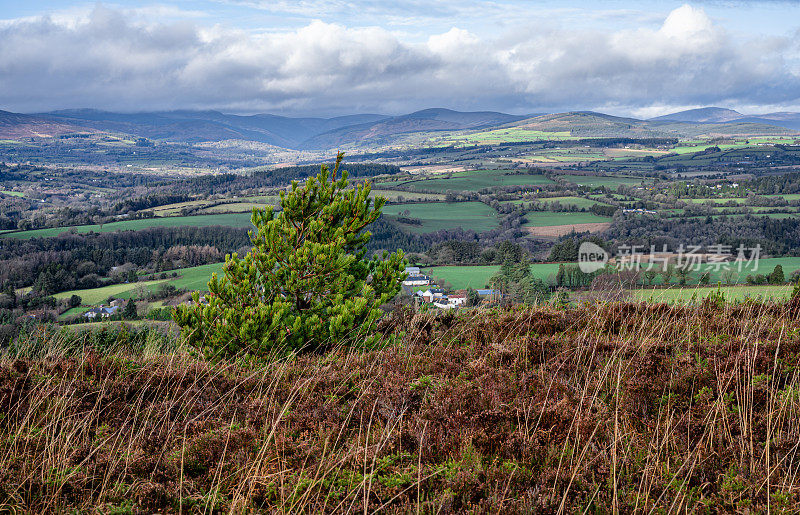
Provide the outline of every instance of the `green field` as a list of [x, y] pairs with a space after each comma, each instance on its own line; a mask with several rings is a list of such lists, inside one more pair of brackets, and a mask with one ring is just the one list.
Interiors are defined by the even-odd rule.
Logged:
[[201, 215], [210, 214], [233, 213], [245, 213], [250, 214], [253, 208], [263, 209], [267, 207], [274, 206], [274, 204], [270, 204], [257, 202], [235, 202], [231, 203], [227, 203], [200, 209], [197, 213]]
[[469, 134], [454, 134], [442, 141], [446, 144], [457, 144], [461, 143], [468, 144], [481, 144], [513, 142], [536, 141], [567, 140], [574, 139], [568, 131], [555, 132], [514, 128], [509, 128], [477, 132]]
[[[707, 215], [696, 215], [686, 216], [679, 213], [674, 213], [674, 215], [678, 215], [682, 219], [700, 219], [709, 216], [713, 219], [724, 217], [733, 218], [747, 216], [747, 215], [739, 213], [725, 213], [724, 208], [717, 208], [716, 212], [721, 214]], [[780, 219], [795, 218], [799, 216], [798, 212], [780, 213], [761, 213], [759, 209], [754, 209], [754, 212], [749, 214], [751, 216], [755, 216], [766, 217], [774, 219]], [[673, 218], [676, 216], [670, 216], [667, 218]]]
[[[710, 275], [710, 283], [715, 284], [720, 283], [725, 284], [726, 274], [726, 267], [733, 272], [732, 282], [738, 284], [745, 283], [748, 275], [762, 274], [767, 275], [772, 272], [775, 266], [779, 264], [783, 267], [784, 274], [787, 279], [793, 271], [800, 269], [800, 257], [786, 257], [784, 258], [771, 258], [761, 259], [756, 262], [749, 263], [744, 260], [740, 271], [739, 266], [736, 262], [732, 262], [725, 264], [726, 266], [705, 263], [700, 265], [698, 271], [691, 271], [689, 282], [696, 284], [700, 276], [707, 271]], [[658, 285], [662, 283], [662, 279], [660, 275], [654, 280], [654, 284]], [[654, 265], [653, 269], [660, 272], [661, 268], [661, 262]], [[678, 281], [674, 276], [670, 282], [674, 284]], [[733, 249], [734, 255], [737, 251]]]
[[[107, 303], [107, 298], [112, 297], [125, 299], [132, 298], [139, 298], [139, 293], [143, 291], [157, 291], [162, 284], [169, 284], [177, 288], [192, 291], [205, 291], [212, 274], [216, 271], [220, 276], [222, 273], [223, 263], [214, 263], [206, 265], [175, 270], [180, 275], [174, 278], [116, 284], [90, 289], [75, 290], [58, 293], [53, 295], [56, 299], [68, 298], [74, 294], [80, 296], [82, 300], [82, 306], [94, 306]], [[79, 308], [72, 308], [66, 313], [75, 314], [86, 310]]]
[[185, 289], [191, 291], [203, 291], [207, 290], [207, 283], [215, 271], [221, 277], [224, 263], [214, 263], [205, 265], [177, 270], [180, 276], [167, 282], [179, 289]]
[[5, 190], [0, 190], [0, 194], [1, 193], [11, 196], [18, 197], [24, 197], [24, 193], [15, 191]]
[[[452, 285], [453, 288], [460, 289], [470, 288], [477, 289], [484, 288], [491, 277], [499, 271], [500, 265], [476, 265], [474, 266], [445, 266], [431, 267], [424, 270], [430, 276], [443, 279]], [[559, 263], [537, 263], [530, 266], [533, 277], [547, 281], [552, 276], [553, 278], [558, 271]]]
[[[631, 290], [629, 291], [635, 301], [639, 301], [663, 303], [685, 303], [693, 300], [699, 301], [717, 291], [718, 287], [689, 287], [656, 288]], [[793, 285], [785, 285], [745, 286], [723, 286], [718, 288], [725, 296], [727, 301], [740, 301], [750, 299], [782, 301], [787, 299], [792, 293]]]
[[2, 234], [3, 237], [27, 239], [38, 237], [53, 237], [65, 232], [73, 231], [77, 233], [122, 231], [127, 230], [140, 230], [152, 227], [170, 227], [191, 226], [202, 227], [207, 226], [252, 227], [250, 221], [250, 212], [246, 213], [215, 214], [191, 216], [181, 216], [120, 221], [111, 223], [69, 227], [48, 228]]
[[561, 212], [535, 211], [524, 214], [527, 221], [523, 226], [530, 227], [542, 227], [572, 225], [590, 223], [599, 223], [610, 222], [612, 218], [599, 216], [589, 212]]
[[392, 187], [401, 186], [415, 190], [439, 193], [444, 193], [449, 190], [458, 191], [476, 191], [487, 188], [506, 186], [534, 186], [554, 183], [543, 175], [516, 174], [509, 170], [476, 170], [467, 172], [455, 172], [449, 177], [441, 177], [430, 179], [424, 179], [390, 183], [377, 183], [376, 187], [388, 189]]
[[[422, 220], [422, 225], [400, 224], [406, 230], [416, 233], [425, 233], [437, 231], [443, 229], [453, 229], [460, 227], [466, 230], [470, 229], [480, 233], [497, 227], [499, 218], [497, 212], [487, 205], [480, 202], [469, 202], [447, 203], [432, 203], [400, 204], [386, 205], [383, 209], [384, 214], [394, 218], [399, 215]], [[406, 210], [410, 213], [402, 215]]]
[[710, 203], [717, 204], [727, 203], [732, 201], [738, 204], [744, 204], [748, 201], [746, 198], [730, 197], [725, 198], [695, 198], [679, 199], [682, 201], [687, 203], [698, 204]]
[[726, 150], [744, 148], [751, 146], [743, 142], [739, 143], [725, 144], [721, 144], [717, 145], [704, 142], [699, 144], [678, 146], [670, 150], [670, 152], [681, 155], [704, 151], [707, 148], [716, 146], [722, 151]]
[[[488, 281], [499, 269], [499, 265], [479, 265], [477, 266], [444, 266], [432, 267], [425, 269], [425, 273], [444, 280], [452, 284], [454, 288], [461, 289], [470, 287], [475, 289], [484, 287]], [[787, 279], [791, 272], [800, 268], [800, 257], [770, 258], [760, 260], [756, 270], [753, 264], [744, 267], [741, 273], [736, 272], [733, 279], [739, 282], [744, 282], [747, 275], [756, 273], [769, 274], [777, 264], [781, 264]], [[755, 292], [768, 293], [773, 296], [788, 289], [791, 293], [791, 285], [781, 286], [722, 286], [723, 289], [730, 288], [734, 290], [731, 294], [742, 295], [749, 292], [751, 287]], [[530, 266], [534, 277], [544, 280], [554, 277], [558, 271], [559, 263], [537, 263]], [[722, 282], [722, 271], [713, 272], [714, 265], [704, 265], [703, 270], [711, 270], [712, 283]], [[670, 289], [658, 288], [655, 292], [677, 292], [682, 290], [676, 286]], [[695, 291], [698, 287], [686, 286], [682, 291]], [[692, 276], [692, 281], [696, 282], [700, 273], [694, 272]], [[716, 289], [709, 286], [698, 289]], [[655, 283], [661, 282], [659, 277]], [[690, 292], [687, 297], [692, 297]]]
[[609, 158], [602, 149], [597, 148], [569, 147], [570, 148], [545, 149], [539, 150], [525, 155], [523, 159], [526, 161], [544, 163], [563, 163], [604, 160]]
[[390, 202], [415, 201], [444, 201], [446, 196], [444, 194], [436, 193], [411, 192], [398, 190], [384, 189], [372, 189], [370, 195], [372, 198], [380, 196], [385, 198]]
[[785, 200], [789, 201], [793, 201], [800, 200], [800, 194], [775, 194], [771, 195], [764, 195], [765, 197], [776, 198], [782, 198]]
[[197, 208], [209, 205], [213, 201], [203, 200], [191, 200], [193, 201], [188, 201], [158, 206], [148, 210], [151, 211], [158, 217], [178, 216], [183, 209]]
[[541, 203], [552, 203], [557, 202], [565, 206], [575, 207], [579, 209], [589, 209], [593, 206], [598, 204], [607, 205], [599, 201], [582, 197], [567, 196], [565, 197], [555, 197], [535, 199]]
[[571, 183], [581, 186], [587, 186], [593, 188], [604, 187], [615, 188], [620, 185], [624, 185], [628, 186], [635, 185], [640, 185], [643, 181], [648, 183], [648, 179], [628, 177], [595, 176], [575, 175], [560, 175], [559, 178]]
[[140, 289], [155, 290], [159, 285], [170, 281], [165, 279], [163, 280], [145, 281], [133, 283], [123, 283], [110, 285], [91, 289], [75, 290], [58, 293], [53, 295], [56, 299], [70, 298], [73, 294], [80, 296], [82, 300], [82, 305], [90, 306], [104, 304], [110, 296], [126, 299], [135, 296], [135, 290]]

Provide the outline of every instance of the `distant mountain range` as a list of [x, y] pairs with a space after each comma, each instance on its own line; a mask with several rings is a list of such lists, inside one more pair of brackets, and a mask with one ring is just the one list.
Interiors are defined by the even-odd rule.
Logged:
[[773, 113], [762, 115], [745, 115], [729, 109], [711, 107], [680, 112], [647, 120], [619, 117], [593, 112], [574, 112], [540, 115], [518, 116], [496, 112], [461, 112], [437, 108], [396, 116], [364, 114], [327, 118], [295, 118], [264, 114], [246, 116], [225, 114], [215, 111], [174, 111], [164, 112], [118, 113], [86, 109], [64, 110], [30, 115], [0, 111], [0, 139], [52, 137], [75, 133], [102, 133], [121, 134], [164, 141], [189, 143], [240, 140], [259, 142], [290, 149], [326, 150], [354, 144], [365, 145], [391, 142], [393, 138], [412, 133], [509, 129], [555, 132], [567, 132], [576, 137], [693, 137], [703, 135], [768, 135], [793, 134], [800, 130], [800, 113]]
[[782, 112], [753, 115], [744, 115], [734, 110], [715, 107], [708, 107], [683, 111], [651, 119], [651, 121], [667, 121], [701, 123], [752, 123], [776, 126], [794, 130], [800, 130], [800, 113]]

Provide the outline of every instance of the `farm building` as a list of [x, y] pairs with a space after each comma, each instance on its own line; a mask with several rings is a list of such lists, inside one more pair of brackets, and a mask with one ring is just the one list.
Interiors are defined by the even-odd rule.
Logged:
[[85, 312], [83, 315], [84, 318], [91, 319], [93, 320], [97, 318], [108, 318], [117, 313], [119, 306], [108, 306], [110, 307], [100, 306], [102, 307], [93, 308]]

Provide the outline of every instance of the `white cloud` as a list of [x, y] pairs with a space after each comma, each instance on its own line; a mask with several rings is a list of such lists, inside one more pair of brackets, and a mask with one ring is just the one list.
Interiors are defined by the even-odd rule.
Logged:
[[[422, 40], [406, 40], [402, 34], [378, 27], [355, 27], [315, 20], [295, 30], [249, 32], [222, 26], [202, 27], [168, 9], [159, 12], [169, 20], [156, 22], [147, 13], [100, 7], [70, 16], [29, 18], [0, 24], [0, 108], [25, 111], [84, 106], [124, 110], [214, 108], [226, 110], [340, 113], [358, 111], [389, 112], [436, 106], [464, 109], [501, 109], [519, 111], [612, 106], [621, 111], [655, 112], [670, 106], [721, 104], [744, 105], [795, 105], [800, 103], [800, 79], [796, 68], [799, 37], [742, 40], [731, 36], [702, 10], [685, 4], [667, 15], [660, 26], [611, 31], [569, 28], [533, 23], [488, 38], [456, 26]], [[328, 9], [346, 9], [345, 2], [325, 2]], [[307, 9], [320, 4], [311, 2], [297, 7]]]

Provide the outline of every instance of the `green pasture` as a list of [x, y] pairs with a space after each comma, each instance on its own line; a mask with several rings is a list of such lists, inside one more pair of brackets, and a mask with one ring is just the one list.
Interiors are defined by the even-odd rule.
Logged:
[[211, 277], [215, 271], [221, 278], [223, 269], [224, 263], [214, 263], [195, 267], [181, 269], [176, 271], [180, 276], [169, 280], [169, 283], [179, 289], [185, 289], [191, 291], [207, 291], [207, 284]]
[[747, 202], [747, 198], [734, 197], [728, 197], [724, 198], [683, 198], [679, 200], [687, 203], [698, 204], [712, 203], [717, 204], [721, 204], [730, 202], [734, 202], [738, 204], [744, 204]]
[[176, 270], [178, 277], [131, 283], [123, 283], [104, 286], [98, 288], [75, 290], [58, 293], [53, 295], [57, 299], [70, 298], [73, 294], [80, 296], [82, 300], [82, 306], [78, 308], [73, 308], [66, 313], [75, 314], [84, 311], [86, 306], [94, 306], [107, 303], [107, 298], [112, 297], [125, 299], [132, 298], [139, 298], [141, 293], [148, 291], [156, 291], [164, 284], [169, 284], [178, 289], [183, 289], [191, 291], [205, 291], [212, 274], [216, 272], [221, 276], [224, 263], [215, 263]]
[[243, 228], [252, 227], [250, 220], [250, 213], [212, 214], [192, 216], [180, 216], [119, 221], [110, 223], [79, 226], [39, 229], [1, 234], [3, 237], [27, 239], [38, 237], [42, 238], [53, 237], [66, 232], [73, 231], [77, 233], [99, 232], [97, 233], [130, 230], [140, 230], [152, 227], [172, 227], [193, 226], [197, 227], [218, 226], [239, 227]]
[[562, 163], [605, 160], [609, 158], [602, 149], [596, 148], [574, 147], [569, 148], [547, 149], [538, 150], [525, 155], [524, 158], [529, 161], [547, 163]]
[[[750, 261], [721, 263], [717, 264], [703, 263], [696, 266], [692, 263], [694, 269], [690, 274], [688, 284], [696, 284], [701, 276], [708, 271], [710, 275], [710, 284], [726, 284], [729, 278], [732, 284], [745, 283], [748, 275], [762, 274], [767, 275], [772, 272], [775, 266], [780, 264], [787, 279], [793, 271], [800, 269], [800, 257], [783, 257], [781, 258], [768, 258]], [[661, 261], [653, 264], [652, 269], [660, 273], [663, 268]], [[660, 285], [664, 282], [662, 276], [658, 274], [652, 284]], [[669, 284], [677, 284], [678, 280], [673, 275]], [[733, 254], [736, 255], [736, 249], [732, 249]], [[691, 258], [687, 258], [686, 262], [691, 262]]]
[[648, 182], [650, 180], [641, 178], [627, 177], [599, 176], [571, 175], [560, 175], [559, 178], [571, 183], [581, 186], [587, 186], [593, 188], [604, 187], [615, 188], [620, 185], [624, 185], [628, 186], [635, 185], [640, 185], [644, 182]]
[[565, 140], [575, 139], [569, 131], [564, 131], [556, 132], [533, 130], [518, 128], [507, 128], [505, 129], [499, 129], [475, 132], [467, 134], [452, 134], [443, 141], [447, 143], [483, 144], [492, 143], [522, 142], [529, 141], [542, 141]]
[[235, 213], [252, 213], [253, 208], [264, 209], [264, 208], [274, 206], [274, 204], [255, 202], [234, 202], [230, 203], [222, 204], [201, 209], [197, 213], [201, 215], [208, 214]]
[[553, 203], [557, 202], [565, 206], [574, 207], [580, 209], [589, 209], [596, 204], [605, 205], [604, 203], [599, 201], [582, 197], [570, 196], [563, 197], [552, 197], [535, 199], [541, 203]]
[[672, 287], [668, 288], [643, 288], [629, 291], [635, 301], [639, 301], [659, 303], [684, 303], [692, 301], [701, 301], [719, 289], [724, 295], [727, 301], [741, 301], [748, 299], [767, 301], [782, 301], [787, 299], [793, 291], [793, 285], [739, 286]]
[[116, 284], [90, 289], [75, 290], [58, 293], [53, 295], [56, 299], [70, 298], [73, 294], [81, 297], [82, 301], [82, 305], [89, 306], [105, 304], [110, 296], [127, 299], [134, 295], [135, 291], [138, 289], [155, 290], [161, 284], [168, 282], [168, 278], [163, 280], [145, 281], [133, 283], [124, 283]]
[[776, 198], [782, 198], [787, 201], [793, 201], [800, 200], [800, 194], [775, 194], [773, 195], [764, 195], [765, 197]]
[[686, 145], [678, 146], [670, 150], [672, 152], [676, 154], [687, 154], [701, 152], [710, 147], [717, 147], [721, 150], [726, 150], [744, 148], [751, 146], [751, 145], [743, 142], [739, 143], [723, 144], [718, 145], [709, 143], [702, 143], [690, 145]]
[[445, 201], [445, 194], [433, 193], [411, 192], [398, 190], [384, 189], [371, 189], [370, 196], [374, 198], [380, 196], [385, 198], [390, 202], [415, 201]]
[[[484, 288], [492, 276], [496, 274], [500, 269], [500, 265], [475, 265], [473, 266], [440, 266], [427, 268], [423, 271], [432, 277], [440, 278], [451, 284], [454, 289], [464, 289], [468, 288], [479, 289]], [[531, 270], [533, 277], [546, 281], [555, 277], [558, 271], [559, 263], [536, 263], [531, 265]]]
[[11, 196], [18, 197], [24, 197], [24, 193], [15, 191], [5, 190], [0, 190], [0, 194], [1, 193]]
[[[399, 224], [405, 229], [411, 232], [420, 233], [434, 232], [443, 229], [453, 229], [460, 227], [478, 232], [482, 232], [496, 228], [500, 217], [495, 210], [483, 203], [473, 201], [469, 202], [443, 203], [443, 202], [385, 205], [382, 212], [389, 217], [404, 216], [421, 220], [423, 225]], [[408, 214], [401, 214], [408, 210]]]

